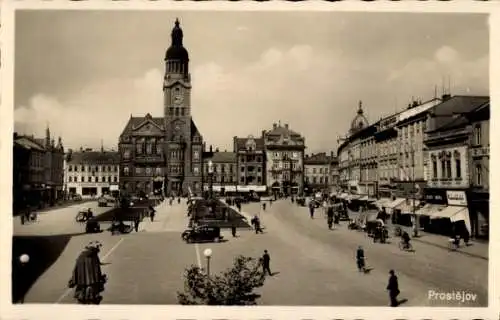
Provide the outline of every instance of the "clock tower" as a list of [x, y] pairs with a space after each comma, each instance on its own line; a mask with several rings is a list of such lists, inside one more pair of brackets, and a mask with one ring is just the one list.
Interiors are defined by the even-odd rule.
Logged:
[[165, 148], [166, 158], [166, 190], [168, 195], [174, 194], [201, 193], [201, 155], [202, 139], [192, 119], [191, 112], [191, 79], [189, 71], [189, 57], [188, 52], [183, 45], [183, 31], [177, 18], [171, 34], [171, 46], [167, 49], [165, 57], [165, 72], [163, 88], [164, 94], [164, 111], [166, 142]]

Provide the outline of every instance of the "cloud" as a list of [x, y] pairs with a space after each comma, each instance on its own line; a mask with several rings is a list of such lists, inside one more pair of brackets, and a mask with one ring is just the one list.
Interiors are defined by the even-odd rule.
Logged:
[[61, 135], [66, 146], [77, 148], [81, 146], [98, 147], [103, 139], [106, 147], [116, 149], [118, 137], [131, 114], [144, 116], [147, 112], [160, 117], [163, 111], [162, 104], [163, 100], [161, 94], [162, 86], [160, 70], [149, 70], [142, 76], [138, 78], [122, 79], [110, 79], [89, 85], [66, 100], [61, 100], [42, 93], [32, 97], [29, 104], [15, 109], [15, 130], [21, 133], [32, 134], [43, 137], [47, 123], [49, 124], [52, 134]]
[[489, 56], [485, 55], [473, 60], [467, 60], [461, 57], [459, 53], [452, 47], [446, 46], [442, 46], [435, 51], [432, 59], [414, 59], [390, 73], [387, 80], [392, 83], [396, 90], [407, 91], [407, 89], [413, 85], [423, 85], [424, 81], [427, 83], [428, 91], [434, 86], [441, 88], [443, 84], [447, 87], [450, 85], [452, 94], [464, 93], [481, 95], [482, 94], [488, 95], [489, 81], [487, 76], [489, 73]]
[[[256, 54], [254, 61], [240, 66], [211, 62], [192, 66], [192, 110], [194, 120], [208, 144], [231, 150], [233, 136], [261, 135], [261, 131], [272, 127], [273, 122], [288, 123], [291, 129], [305, 135], [308, 152], [335, 150], [338, 136], [346, 133], [357, 109], [358, 101], [362, 99], [369, 121], [375, 121], [390, 108], [386, 105], [394, 100], [391, 90], [406, 98], [427, 90], [429, 94], [423, 98], [429, 98], [435, 83], [439, 84], [443, 75], [451, 75], [453, 84], [461, 87], [462, 93], [476, 94], [476, 90], [487, 88], [488, 56], [468, 62], [451, 47], [441, 47], [428, 59], [414, 59], [394, 70], [388, 68], [386, 63], [376, 63], [369, 59], [362, 60], [354, 59], [340, 51], [321, 50], [311, 45], [300, 44], [287, 47], [271, 47]], [[17, 130], [42, 136], [48, 121], [54, 134], [61, 134], [66, 145], [75, 148], [82, 146], [99, 147], [102, 138], [106, 146], [116, 148], [119, 135], [131, 114], [144, 115], [148, 112], [156, 116], [163, 116], [163, 95], [162, 90], [163, 70], [152, 69], [135, 78], [108, 79], [89, 84], [65, 98], [49, 96], [41, 93], [33, 97], [28, 105], [15, 108], [15, 121]]]

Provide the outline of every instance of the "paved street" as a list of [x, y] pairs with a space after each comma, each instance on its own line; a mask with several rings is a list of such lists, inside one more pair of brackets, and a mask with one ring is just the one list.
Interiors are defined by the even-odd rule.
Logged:
[[[121, 236], [112, 236], [106, 233], [73, 237], [59, 258], [37, 282], [26, 297], [25, 302], [72, 303], [73, 299], [66, 287], [75, 259], [83, 246], [89, 239], [98, 239], [103, 242], [102, 260], [107, 263], [103, 268], [109, 279], [103, 297], [103, 304], [177, 304], [176, 292], [183, 287], [182, 277], [184, 268], [192, 264], [205, 266], [203, 250], [209, 247], [214, 251], [210, 271], [217, 272], [230, 267], [235, 256], [239, 254], [259, 257], [266, 248], [271, 254], [271, 268], [276, 274], [266, 280], [259, 303], [265, 305], [316, 305], [384, 306], [388, 304], [386, 289], [389, 269], [394, 268], [399, 278], [401, 294], [399, 299], [409, 299], [403, 306], [461, 306], [458, 302], [437, 302], [428, 299], [428, 290], [446, 292], [462, 290], [479, 295], [475, 303], [465, 302], [464, 306], [487, 306], [487, 279], [488, 261], [455, 252], [414, 240], [415, 253], [403, 252], [398, 249], [396, 238], [389, 244], [374, 244], [363, 232], [348, 231], [344, 221], [339, 229], [331, 231], [327, 229], [326, 222], [320, 211], [312, 221], [306, 207], [299, 207], [287, 200], [281, 200], [268, 207], [267, 211], [260, 214], [266, 233], [257, 235], [250, 230], [240, 229], [238, 238], [232, 238], [229, 231], [222, 231], [227, 242], [204, 244], [186, 244], [179, 237], [187, 222], [185, 202], [171, 206], [162, 203], [157, 209], [157, 222], [143, 222], [140, 232]], [[355, 251], [358, 245], [364, 245], [368, 266], [374, 269], [368, 274], [358, 273], [355, 263]], [[251, 216], [260, 212], [260, 203], [243, 204], [242, 211]]]

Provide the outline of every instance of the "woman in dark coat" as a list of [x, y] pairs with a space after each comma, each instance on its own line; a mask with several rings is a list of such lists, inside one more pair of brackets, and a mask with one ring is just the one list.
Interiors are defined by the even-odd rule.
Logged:
[[98, 255], [100, 250], [101, 244], [97, 242], [88, 244], [77, 259], [73, 272], [72, 277], [69, 282], [69, 288], [75, 288], [74, 298], [81, 304], [99, 304], [102, 298], [100, 294], [104, 289], [104, 285], [106, 281], [106, 277], [101, 270], [101, 263]]

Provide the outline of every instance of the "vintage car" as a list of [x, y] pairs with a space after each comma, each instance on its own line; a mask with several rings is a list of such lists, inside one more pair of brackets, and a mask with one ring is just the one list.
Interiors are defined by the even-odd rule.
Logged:
[[98, 206], [101, 207], [107, 207], [108, 203], [108, 199], [105, 197], [100, 197], [98, 200]]
[[203, 225], [201, 226], [196, 226], [193, 228], [185, 230], [181, 235], [182, 239], [188, 243], [201, 242], [219, 242], [224, 237], [220, 235], [220, 227]]

